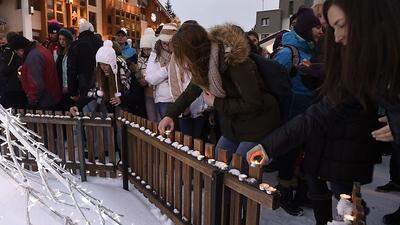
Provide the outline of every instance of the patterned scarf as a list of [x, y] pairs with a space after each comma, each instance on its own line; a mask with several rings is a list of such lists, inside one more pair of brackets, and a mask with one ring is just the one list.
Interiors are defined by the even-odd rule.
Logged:
[[226, 96], [225, 90], [223, 88], [221, 75], [219, 71], [219, 48], [217, 43], [212, 42], [209, 63], [209, 70], [208, 74], [209, 84], [209, 91], [215, 96], [219, 98], [225, 98]]

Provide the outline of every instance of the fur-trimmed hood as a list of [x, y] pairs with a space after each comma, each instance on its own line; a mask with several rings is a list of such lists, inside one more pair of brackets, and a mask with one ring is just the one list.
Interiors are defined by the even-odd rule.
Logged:
[[249, 49], [248, 41], [245, 36], [242, 30], [238, 27], [232, 24], [225, 24], [212, 27], [209, 32], [210, 38], [213, 41], [223, 45], [224, 49], [224, 60], [227, 65], [231, 66], [235, 66], [242, 63], [246, 61], [250, 52], [250, 47]]

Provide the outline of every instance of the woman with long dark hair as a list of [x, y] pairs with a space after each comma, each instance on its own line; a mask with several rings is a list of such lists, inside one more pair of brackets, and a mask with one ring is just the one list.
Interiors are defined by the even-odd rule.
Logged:
[[101, 48], [97, 51], [96, 58], [97, 66], [95, 70], [94, 80], [92, 82], [91, 88], [86, 95], [80, 97], [75, 106], [70, 108], [70, 112], [74, 115], [86, 106], [88, 112], [104, 114], [107, 113], [115, 113], [117, 106], [137, 115], [145, 117], [146, 112], [144, 102], [144, 94], [143, 89], [134, 76], [132, 76], [125, 60], [121, 57], [117, 55], [112, 42], [107, 40]]
[[64, 111], [67, 111], [72, 104], [73, 104], [73, 100], [72, 100], [68, 90], [68, 57], [69, 51], [71, 44], [73, 41], [73, 36], [71, 32], [69, 30], [65, 29], [61, 29], [58, 33], [58, 39], [59, 47], [57, 51], [57, 55], [58, 55], [56, 62], [57, 70], [59, 78], [60, 85], [62, 92], [63, 96], [61, 101], [59, 105], [59, 108]]
[[247, 147], [239, 143], [245, 141], [258, 141], [268, 133], [277, 128], [280, 122], [278, 105], [274, 97], [268, 93], [255, 63], [248, 57], [250, 51], [247, 39], [243, 31], [236, 26], [229, 24], [215, 27], [208, 33], [202, 26], [195, 24], [186, 24], [181, 27], [172, 39], [173, 53], [179, 67], [190, 72], [192, 76], [191, 82], [181, 95], [167, 111], [166, 115], [159, 125], [159, 129], [162, 134], [167, 130], [173, 130], [175, 126], [174, 120], [181, 114], [201, 95], [208, 106], [215, 108], [222, 120], [222, 135], [216, 147], [228, 150], [230, 154], [235, 153], [243, 154]]
[[[321, 90], [324, 97], [322, 101], [312, 106], [303, 114], [295, 118], [282, 127], [278, 129], [261, 142], [268, 153], [275, 157], [301, 144], [306, 143], [305, 169], [308, 175], [309, 191], [310, 196], [313, 201], [314, 214], [318, 225], [325, 224], [332, 219], [330, 193], [325, 181], [331, 181], [331, 188], [335, 195], [348, 192], [346, 186], [355, 181], [366, 183], [371, 182], [373, 173], [373, 164], [378, 152], [374, 147], [372, 137], [379, 141], [394, 141], [396, 148], [395, 152], [400, 150], [400, 42], [400, 23], [396, 17], [400, 14], [400, 2], [396, 0], [384, 0], [380, 1], [368, 0], [327, 0], [324, 5], [324, 15], [329, 25], [327, 29], [327, 49], [326, 78]], [[387, 118], [379, 121], [387, 121], [388, 125], [374, 132], [375, 109], [377, 104], [385, 108]], [[386, 216], [384, 220], [385, 224], [397, 224], [400, 219], [400, 209], [396, 213]], [[261, 150], [248, 153], [248, 161], [254, 160], [254, 156], [260, 155]]]

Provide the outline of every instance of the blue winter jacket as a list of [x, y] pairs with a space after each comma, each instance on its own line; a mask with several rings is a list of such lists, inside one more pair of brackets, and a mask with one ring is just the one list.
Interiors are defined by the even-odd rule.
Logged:
[[[299, 52], [300, 62], [304, 60], [310, 60], [312, 56], [312, 49], [313, 49], [312, 45], [298, 35], [297, 35], [295, 31], [291, 31], [284, 34], [282, 40], [282, 45], [289, 45], [293, 46], [297, 48]], [[291, 50], [288, 48], [283, 48], [275, 55], [274, 59], [282, 65], [289, 71], [290, 71], [293, 65], [292, 58], [293, 56]], [[301, 76], [301, 72], [297, 72], [296, 76], [291, 79], [292, 85], [292, 93], [297, 94], [310, 96], [313, 94], [311, 90], [306, 87], [302, 82]]]

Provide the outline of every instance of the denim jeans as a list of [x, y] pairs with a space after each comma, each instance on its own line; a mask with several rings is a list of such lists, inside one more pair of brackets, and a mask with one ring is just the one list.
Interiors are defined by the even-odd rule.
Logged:
[[154, 102], [154, 98], [152, 97], [145, 96], [145, 101], [147, 116], [148, 120], [155, 122], [157, 121], [157, 115], [156, 106]]
[[173, 104], [169, 102], [158, 102], [160, 103], [156, 103], [157, 122], [160, 122], [163, 117], [164, 117], [169, 106]]
[[235, 153], [242, 156], [245, 163], [247, 163], [246, 159], [247, 153], [250, 149], [257, 145], [257, 143], [249, 142], [244, 142], [234, 141], [222, 136], [219, 140], [216, 146], [215, 153], [215, 159], [218, 159], [218, 149], [222, 149], [228, 151], [228, 159], [230, 163], [232, 156]]
[[205, 117], [201, 116], [200, 117], [194, 118], [180, 118], [179, 121], [180, 130], [183, 134], [188, 135], [194, 138], [201, 138], [203, 129], [206, 121]]

